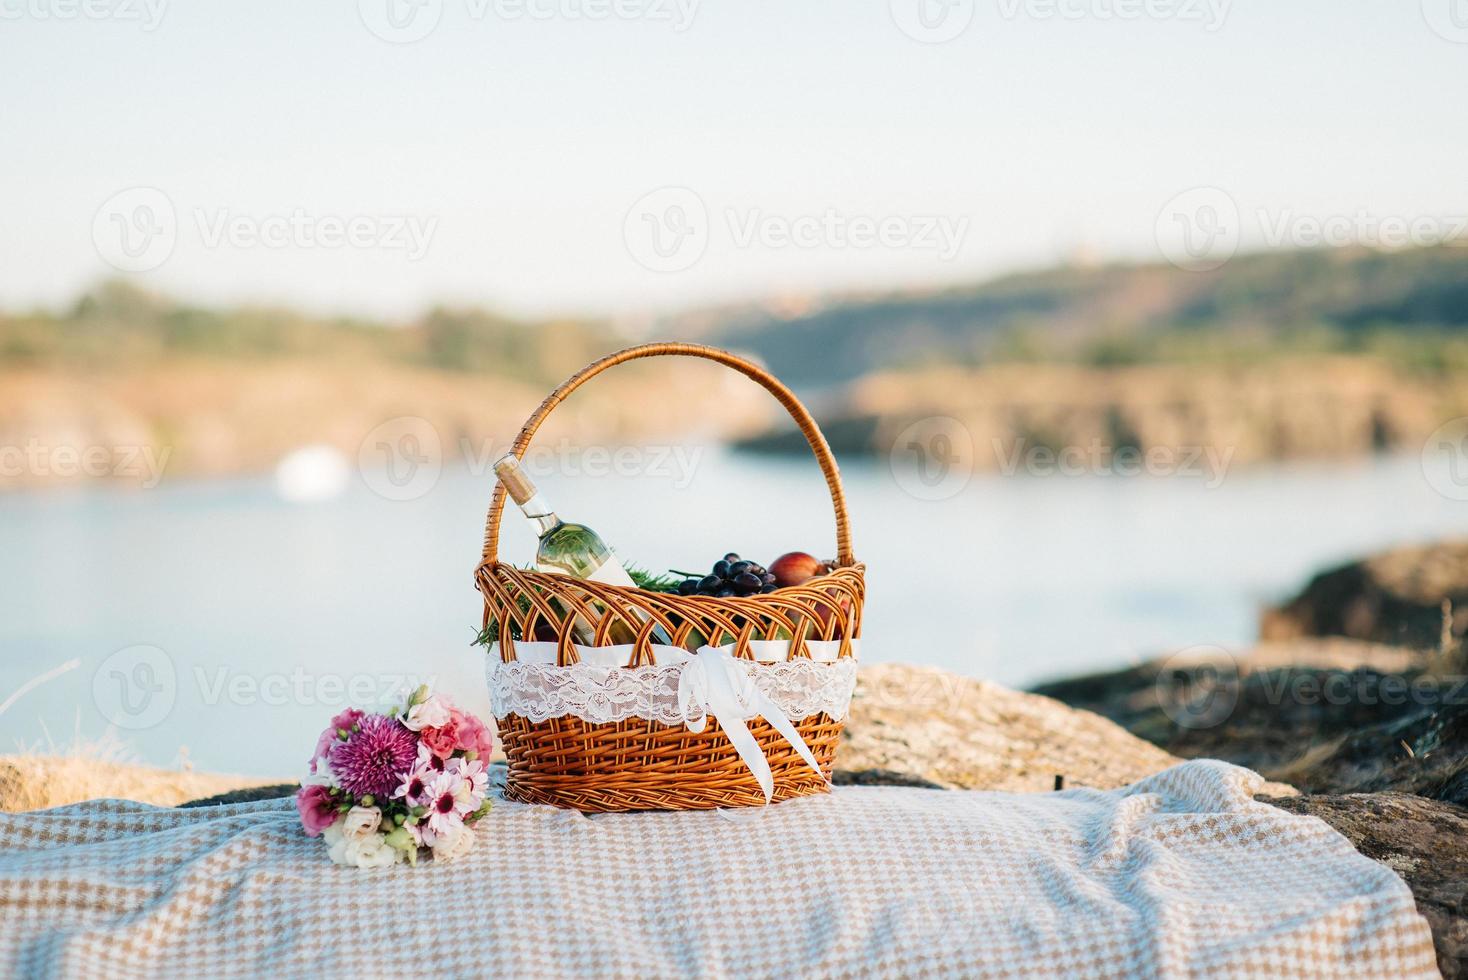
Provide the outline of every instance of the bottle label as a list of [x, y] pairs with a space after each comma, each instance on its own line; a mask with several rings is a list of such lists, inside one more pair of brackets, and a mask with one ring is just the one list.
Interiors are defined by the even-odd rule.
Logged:
[[[631, 589], [638, 587], [614, 553], [609, 553], [607, 560], [585, 579]], [[613, 629], [613, 643], [630, 643], [635, 638], [623, 623], [617, 623]], [[672, 641], [668, 633], [660, 626], [656, 626], [652, 633], [652, 643], [671, 646]], [[632, 610], [637, 619], [645, 623], [652, 617], [639, 608]], [[582, 622], [578, 616], [578, 623]]]
[[635, 588], [635, 584], [615, 554], [609, 554], [608, 559], [592, 573], [586, 576], [587, 580], [620, 587]]

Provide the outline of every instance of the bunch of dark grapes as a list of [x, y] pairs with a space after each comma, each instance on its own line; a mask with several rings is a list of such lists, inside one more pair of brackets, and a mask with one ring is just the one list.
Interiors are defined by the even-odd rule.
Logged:
[[773, 592], [777, 588], [775, 576], [764, 567], [754, 562], [741, 559], [739, 555], [731, 552], [713, 564], [711, 573], [701, 578], [689, 577], [680, 583], [677, 590], [680, 595], [697, 595], [723, 597], [752, 595]]

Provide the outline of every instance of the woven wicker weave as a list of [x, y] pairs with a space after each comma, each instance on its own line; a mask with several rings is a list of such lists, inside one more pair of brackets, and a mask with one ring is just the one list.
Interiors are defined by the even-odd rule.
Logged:
[[[863, 568], [853, 558], [844, 496], [835, 459], [812, 417], [789, 389], [761, 368], [726, 351], [694, 344], [658, 343], [624, 349], [592, 363], [554, 390], [527, 420], [512, 448], [521, 458], [542, 422], [559, 403], [592, 377], [617, 364], [650, 356], [679, 355], [703, 358], [731, 367], [762, 385], [788, 410], [805, 436], [825, 476], [836, 520], [837, 567], [805, 584], [755, 596], [722, 598], [656, 593], [520, 569], [498, 561], [498, 534], [507, 492], [497, 484], [487, 516], [482, 561], [476, 571], [476, 584], [485, 599], [484, 624], [497, 632], [501, 659], [514, 662], [516, 639], [555, 637], [558, 666], [570, 666], [578, 661], [571, 630], [578, 615], [597, 624], [596, 646], [609, 645], [609, 633], [618, 622], [637, 635], [628, 667], [652, 663], [652, 632], [660, 625], [678, 645], [734, 643], [733, 656], [753, 660], [749, 640], [791, 638], [789, 657], [809, 657], [806, 640], [839, 640], [839, 657], [853, 656], [852, 640], [859, 636], [864, 590]], [[568, 715], [538, 722], [513, 714], [497, 719], [508, 760], [507, 798], [592, 811], [644, 809], [697, 809], [764, 804], [765, 799], [754, 777], [715, 721], [699, 732], [636, 718], [598, 725]], [[767, 758], [775, 777], [775, 801], [825, 791], [827, 786], [763, 718], [749, 724]], [[841, 732], [841, 722], [823, 713], [794, 722], [827, 777]]]

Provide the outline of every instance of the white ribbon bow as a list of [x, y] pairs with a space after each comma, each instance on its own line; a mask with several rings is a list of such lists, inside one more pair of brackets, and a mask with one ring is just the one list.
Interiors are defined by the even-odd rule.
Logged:
[[773, 777], [769, 763], [746, 722], [760, 715], [774, 727], [817, 774], [826, 777], [798, 730], [781, 708], [760, 690], [749, 673], [724, 649], [704, 646], [688, 659], [680, 677], [678, 691], [679, 707], [688, 729], [695, 733], [703, 731], [708, 715], [718, 720], [739, 756], [756, 778], [768, 804], [773, 792]]

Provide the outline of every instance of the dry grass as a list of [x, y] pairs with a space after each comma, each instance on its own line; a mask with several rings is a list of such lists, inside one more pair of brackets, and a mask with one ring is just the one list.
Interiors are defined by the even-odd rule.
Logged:
[[130, 762], [116, 744], [104, 741], [51, 752], [26, 751], [0, 756], [0, 812], [17, 812], [55, 807], [97, 798], [121, 798], [168, 807], [241, 788], [281, 783], [287, 781], [195, 772], [190, 768], [162, 769]]

